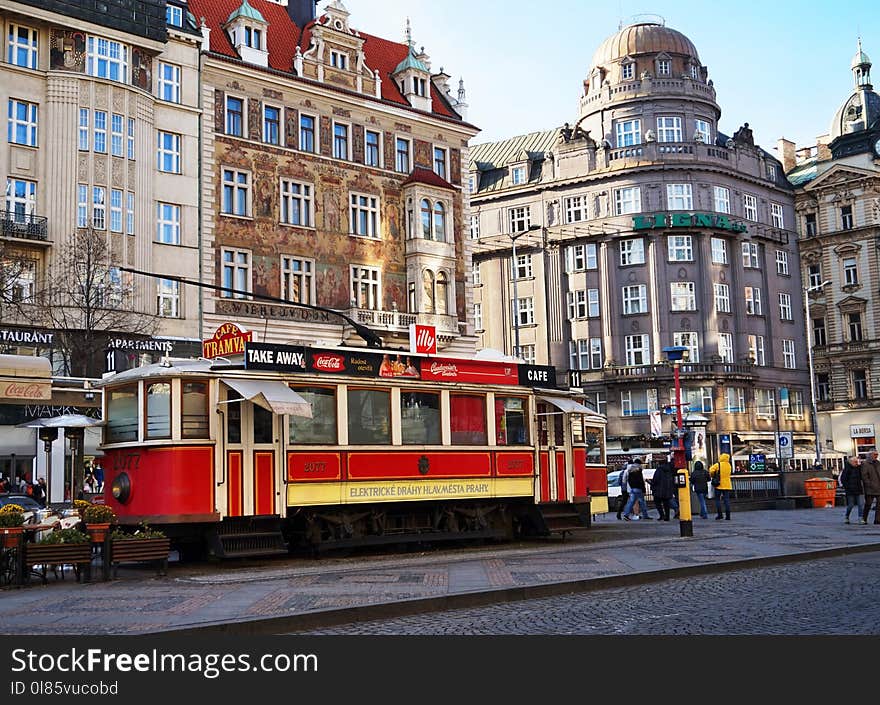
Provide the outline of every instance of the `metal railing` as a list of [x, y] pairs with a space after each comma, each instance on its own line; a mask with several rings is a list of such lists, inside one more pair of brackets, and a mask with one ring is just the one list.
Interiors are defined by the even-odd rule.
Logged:
[[0, 210], [0, 236], [44, 241], [48, 239], [48, 221], [47, 217], [4, 210]]
[[775, 498], [783, 496], [781, 476], [777, 474], [731, 474], [732, 494], [733, 499], [752, 499]]

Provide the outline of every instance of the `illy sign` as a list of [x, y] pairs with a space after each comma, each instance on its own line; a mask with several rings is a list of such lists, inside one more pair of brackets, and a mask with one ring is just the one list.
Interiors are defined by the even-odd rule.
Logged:
[[418, 354], [437, 355], [437, 343], [436, 326], [412, 324], [409, 326], [410, 344], [410, 352], [414, 354]]

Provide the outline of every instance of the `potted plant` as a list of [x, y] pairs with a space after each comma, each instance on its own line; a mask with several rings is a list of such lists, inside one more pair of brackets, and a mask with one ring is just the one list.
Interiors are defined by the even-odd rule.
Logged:
[[115, 571], [119, 564], [123, 562], [155, 562], [158, 568], [158, 572], [162, 574], [166, 573], [168, 557], [170, 550], [170, 539], [162, 532], [151, 528], [145, 524], [141, 524], [132, 534], [117, 528], [111, 535], [110, 563]]
[[79, 530], [70, 528], [57, 530], [50, 533], [39, 542], [25, 544], [25, 561], [28, 568], [37, 565], [42, 567], [41, 574], [44, 583], [46, 579], [47, 567], [54, 566], [73, 565], [78, 577], [80, 566], [89, 566], [92, 558], [91, 542], [89, 536]]
[[81, 516], [94, 543], [102, 543], [105, 539], [110, 526], [116, 520], [116, 516], [110, 507], [102, 504], [90, 504], [81, 512]]
[[21, 539], [23, 533], [24, 515], [24, 509], [19, 505], [10, 503], [0, 509], [0, 534], [2, 534], [4, 548], [13, 548], [17, 547]]

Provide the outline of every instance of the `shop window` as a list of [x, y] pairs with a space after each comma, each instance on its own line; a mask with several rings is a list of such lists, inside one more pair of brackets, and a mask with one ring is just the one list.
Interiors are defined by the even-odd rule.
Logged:
[[295, 391], [306, 401], [311, 404], [312, 412], [312, 418], [308, 418], [290, 415], [289, 420], [289, 444], [310, 445], [331, 445], [337, 443], [337, 413], [335, 388], [309, 387], [294, 387]]
[[133, 385], [110, 391], [108, 401], [107, 443], [136, 442], [138, 438], [138, 387]]
[[208, 384], [204, 382], [184, 382], [182, 384], [182, 438], [187, 439], [202, 439], [209, 438], [208, 391]]
[[460, 395], [452, 394], [450, 398], [450, 413], [451, 441], [453, 445], [487, 445], [488, 440], [485, 401], [485, 395]]
[[147, 385], [146, 393], [146, 410], [147, 416], [146, 439], [162, 439], [171, 437], [171, 384], [167, 382], [158, 382]]
[[353, 445], [387, 445], [391, 444], [390, 419], [390, 394], [389, 390], [364, 389], [348, 389], [348, 419], [349, 443]]
[[526, 414], [526, 399], [519, 397], [495, 397], [495, 413], [497, 445], [528, 445], [528, 424]]
[[441, 426], [440, 395], [436, 393], [403, 392], [400, 399], [402, 443], [406, 445], [438, 445], [442, 442], [441, 437]]

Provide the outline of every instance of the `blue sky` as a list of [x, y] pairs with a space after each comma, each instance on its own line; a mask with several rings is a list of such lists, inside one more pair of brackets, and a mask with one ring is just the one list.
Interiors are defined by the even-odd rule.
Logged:
[[641, 13], [655, 13], [694, 42], [714, 84], [722, 111], [720, 130], [730, 135], [745, 122], [749, 122], [757, 142], [769, 152], [782, 135], [802, 146], [815, 144], [815, 137], [827, 132], [833, 114], [849, 95], [853, 84], [849, 64], [856, 51], [856, 37], [862, 35], [864, 50], [875, 62], [872, 78], [880, 89], [880, 13], [875, 2], [864, 0], [796, 2], [792, 0], [748, 0], [720, 5], [702, 0], [654, 0], [649, 5], [631, 0], [558, 0], [554, 2], [482, 0], [342, 0], [352, 15], [352, 25], [369, 33], [402, 40], [406, 18], [410, 16], [416, 45], [425, 47], [435, 71], [442, 66], [456, 81], [463, 76], [468, 93], [469, 119], [484, 131], [473, 140], [474, 144], [555, 127], [575, 118], [582, 83], [594, 52], [603, 39], [617, 31], [619, 22]]

